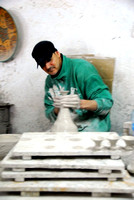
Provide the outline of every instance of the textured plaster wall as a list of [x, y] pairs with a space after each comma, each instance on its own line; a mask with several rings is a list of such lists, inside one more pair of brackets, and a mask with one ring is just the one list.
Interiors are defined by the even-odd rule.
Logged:
[[17, 50], [12, 60], [4, 63], [0, 63], [0, 101], [7, 102], [14, 104], [11, 111], [12, 123], [14, 133], [22, 133], [28, 131], [44, 131], [48, 129], [50, 124], [48, 120], [45, 118], [43, 101], [44, 93], [44, 82], [47, 75], [40, 68], [37, 70], [35, 61], [32, 59], [31, 54], [33, 47], [36, 43], [42, 40], [50, 40], [54, 43], [58, 50], [64, 54], [93, 54], [104, 57], [114, 57], [116, 60], [113, 87], [113, 91], [114, 105], [111, 112], [112, 128], [111, 130], [121, 134], [122, 130], [123, 122], [129, 120], [131, 111], [134, 107], [134, 33], [134, 0], [50, 0], [9, 0], [0, 0], [0, 6], [8, 10], [16, 22], [19, 37]]

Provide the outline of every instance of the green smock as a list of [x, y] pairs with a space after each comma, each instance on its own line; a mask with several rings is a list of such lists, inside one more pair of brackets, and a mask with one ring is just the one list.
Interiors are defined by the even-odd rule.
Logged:
[[54, 112], [53, 99], [55, 95], [60, 95], [60, 90], [64, 88], [64, 90], [68, 90], [70, 94], [78, 94], [80, 99], [91, 100], [95, 100], [98, 106], [96, 111], [90, 111], [83, 109], [71, 109], [73, 118], [78, 127], [78, 131], [89, 132], [105, 132], [110, 131], [111, 126], [110, 123], [110, 110], [113, 104], [113, 100], [108, 88], [104, 83], [102, 79], [93, 65], [87, 61], [82, 59], [71, 59], [63, 55], [62, 67], [60, 71], [56, 77], [48, 75], [45, 82], [45, 95], [44, 99], [45, 111], [46, 117], [50, 119], [53, 123], [57, 117]]

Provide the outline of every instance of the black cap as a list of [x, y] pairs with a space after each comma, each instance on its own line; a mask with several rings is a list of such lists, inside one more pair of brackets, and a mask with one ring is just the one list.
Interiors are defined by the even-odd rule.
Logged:
[[37, 69], [39, 64], [42, 68], [44, 66], [46, 62], [49, 62], [51, 58], [53, 53], [58, 50], [54, 47], [54, 46], [52, 42], [48, 41], [42, 41], [38, 43], [37, 43], [33, 49], [32, 53], [32, 57], [36, 60], [37, 64]]

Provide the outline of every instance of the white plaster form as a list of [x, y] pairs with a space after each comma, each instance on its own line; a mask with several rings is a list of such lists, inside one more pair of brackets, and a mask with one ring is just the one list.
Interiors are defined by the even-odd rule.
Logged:
[[15, 146], [13, 150], [13, 155], [16, 156], [26, 156], [43, 155], [41, 156], [50, 155], [74, 155], [78, 153], [79, 151], [79, 155], [95, 155], [97, 151], [98, 155], [117, 155], [119, 156], [123, 154], [122, 153], [126, 152], [127, 149], [131, 151], [134, 148], [131, 146], [127, 146], [123, 140], [122, 141], [122, 137], [119, 137], [117, 142], [115, 145], [116, 148], [111, 148], [111, 144], [109, 147], [105, 146], [102, 146], [105, 144], [101, 143], [98, 143], [101, 145], [97, 146], [95, 145], [99, 142], [96, 143], [96, 138], [100, 138], [100, 134], [102, 139], [101, 142], [105, 140], [109, 141], [107, 140], [110, 135], [117, 137], [117, 133], [109, 132], [100, 132], [102, 133], [96, 132], [82, 132], [84, 133], [76, 132], [72, 133], [72, 132], [68, 133], [60, 132], [57, 133], [53, 132], [44, 132], [38, 133], [40, 132], [36, 132], [34, 133], [23, 133], [20, 140], [19, 141]]
[[6, 181], [4, 182], [0, 182], [0, 191], [43, 191], [62, 191], [67, 192], [65, 191], [76, 192], [93, 192], [102, 193], [102, 194], [106, 192], [109, 193], [133, 193], [134, 191], [132, 184], [131, 186], [131, 180], [130, 183], [129, 181], [130, 185], [128, 185], [124, 182], [123, 181], [113, 182], [111, 185], [111, 182], [103, 181], [60, 181], [38, 181], [22, 182], [18, 183], [10, 181]]
[[[75, 143], [78, 143], [84, 147], [84, 144], [87, 148], [87, 144], [84, 139], [89, 140], [94, 135], [100, 137], [100, 134], [103, 138], [107, 138], [112, 135], [117, 133], [53, 133], [48, 132], [46, 133], [24, 133], [20, 139], [20, 140], [15, 146], [8, 154], [1, 163], [1, 167], [3, 168], [2, 177], [3, 178], [0, 184], [0, 191], [20, 191], [22, 196], [39, 196], [41, 191], [53, 192], [57, 191], [62, 192], [91, 192], [93, 197], [96, 196], [109, 196], [113, 193], [134, 193], [133, 183], [134, 184], [133, 179], [129, 176], [125, 170], [125, 166], [121, 160], [122, 159], [114, 160], [104, 157], [107, 155], [117, 155], [117, 150], [113, 149], [107, 152], [106, 149], [95, 149], [91, 151], [90, 149], [79, 150], [75, 151], [70, 148], [76, 145]], [[56, 145], [53, 148], [54, 150], [50, 152], [48, 148], [43, 148], [45, 149], [43, 152], [42, 144], [51, 145], [51, 142]], [[27, 178], [39, 179], [42, 178], [42, 180], [27, 180]], [[64, 145], [62, 144], [62, 148], [58, 149], [58, 147], [64, 140]], [[120, 151], [120, 155], [125, 153], [128, 150]], [[64, 147], [66, 143], [68, 146], [69, 151]], [[101, 157], [99, 159], [94, 157], [96, 154], [96, 156], [100, 155]], [[10, 178], [16, 181], [8, 181]], [[35, 159], [33, 155], [39, 156]], [[59, 180], [55, 180], [55, 178], [60, 178]], [[108, 179], [103, 181], [102, 178]], [[123, 180], [116, 180], [120, 178]], [[67, 171], [68, 168], [71, 171]], [[67, 177], [70, 180], [66, 180]], [[93, 180], [87, 179], [92, 178]], [[50, 171], [53, 169], [55, 171]], [[95, 172], [91, 170], [96, 170]], [[71, 142], [71, 146], [69, 144]], [[77, 177], [77, 181], [75, 180]]]

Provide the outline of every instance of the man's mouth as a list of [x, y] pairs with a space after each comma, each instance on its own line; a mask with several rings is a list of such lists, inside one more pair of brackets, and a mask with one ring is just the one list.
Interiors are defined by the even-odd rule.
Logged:
[[48, 71], [48, 72], [52, 72], [53, 71], [55, 67], [53, 66], [49, 68]]

